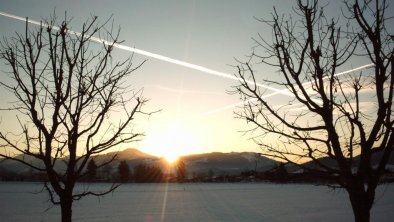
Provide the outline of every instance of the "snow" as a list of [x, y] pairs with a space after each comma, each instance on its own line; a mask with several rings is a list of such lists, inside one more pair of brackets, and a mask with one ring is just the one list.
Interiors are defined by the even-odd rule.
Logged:
[[[297, 221], [309, 222], [354, 221], [346, 192], [342, 190], [333, 190], [324, 186], [287, 184], [283, 185], [258, 183], [220, 183], [216, 184], [123, 184], [117, 191], [102, 198], [88, 197], [74, 203], [73, 214], [73, 221], [112, 221], [116, 222], [131, 221], [221, 221], [261, 221], [274, 222]], [[0, 183], [0, 221], [13, 221], [17, 222], [32, 221], [60, 221], [60, 210], [57, 206], [45, 211], [50, 205], [47, 201], [47, 193], [33, 193], [41, 190], [42, 185], [33, 183]], [[394, 184], [380, 186], [376, 193], [376, 202], [372, 211], [371, 221], [389, 222], [394, 216]], [[110, 184], [90, 184], [89, 188], [95, 190], [104, 190]], [[85, 189], [87, 184], [79, 184], [78, 189]]]

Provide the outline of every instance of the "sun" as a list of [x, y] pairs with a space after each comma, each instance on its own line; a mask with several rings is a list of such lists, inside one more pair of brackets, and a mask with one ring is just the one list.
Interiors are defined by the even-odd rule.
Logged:
[[198, 153], [201, 148], [201, 139], [198, 133], [194, 130], [187, 126], [182, 125], [178, 124], [173, 124], [169, 125], [158, 127], [153, 130], [148, 131], [146, 136], [141, 145], [143, 150], [157, 156], [162, 157], [167, 160], [168, 163], [173, 163], [178, 160], [181, 156], [194, 153]]
[[168, 163], [171, 164], [175, 163], [179, 158], [181, 156], [175, 153], [174, 154], [168, 153], [167, 155], [163, 156]]

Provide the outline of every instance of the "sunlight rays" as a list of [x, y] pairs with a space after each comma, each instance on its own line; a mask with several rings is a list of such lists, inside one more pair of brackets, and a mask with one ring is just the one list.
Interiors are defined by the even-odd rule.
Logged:
[[168, 180], [165, 184], [165, 187], [163, 201], [161, 210], [160, 221], [162, 221], [160, 222], [165, 221], [166, 210], [167, 204], [168, 189], [169, 185]]

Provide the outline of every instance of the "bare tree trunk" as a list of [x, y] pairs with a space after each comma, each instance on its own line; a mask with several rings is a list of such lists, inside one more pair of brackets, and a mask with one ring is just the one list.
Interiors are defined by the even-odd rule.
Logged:
[[348, 189], [349, 196], [352, 207], [353, 213], [355, 218], [355, 222], [369, 222], [370, 220], [370, 211], [372, 207], [374, 200], [374, 195], [367, 194], [369, 193], [365, 191], [364, 190], [362, 186], [364, 186], [362, 183], [359, 188], [354, 188]]
[[61, 214], [62, 222], [71, 222], [72, 220], [72, 205], [73, 199], [72, 201], [72, 196], [68, 195], [66, 196], [68, 197], [61, 198], [60, 204], [61, 206]]
[[349, 194], [352, 206], [353, 213], [355, 218], [355, 222], [369, 222], [370, 220], [370, 206], [369, 208], [363, 199], [363, 198], [356, 195]]

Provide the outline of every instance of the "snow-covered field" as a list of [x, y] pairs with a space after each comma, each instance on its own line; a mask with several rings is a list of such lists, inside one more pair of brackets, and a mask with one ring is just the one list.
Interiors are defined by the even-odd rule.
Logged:
[[[74, 203], [73, 214], [74, 221], [113, 221], [117, 222], [130, 221], [167, 221], [171, 222], [182, 221], [223, 221], [227, 222], [234, 221], [256, 221], [279, 222], [296, 221], [309, 222], [354, 221], [346, 193], [341, 190], [333, 190], [324, 186], [304, 185], [295, 185], [289, 184], [285, 185], [256, 183], [226, 183], [222, 184], [132, 184], [122, 185], [117, 191], [102, 198], [88, 197]], [[59, 207], [47, 208], [51, 206], [47, 201], [47, 193], [33, 193], [41, 190], [42, 185], [34, 183], [0, 183], [0, 221], [20, 222], [25, 221], [60, 221], [60, 212]], [[379, 186], [376, 197], [376, 202], [372, 211], [372, 221], [379, 222], [390, 222], [394, 217], [394, 184]], [[89, 189], [98, 190], [104, 190], [109, 184], [92, 184]], [[77, 189], [82, 189], [88, 185], [79, 184]]]

